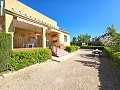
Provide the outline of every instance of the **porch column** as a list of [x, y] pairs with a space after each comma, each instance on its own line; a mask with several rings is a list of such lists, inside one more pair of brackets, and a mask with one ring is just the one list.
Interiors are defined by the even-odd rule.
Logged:
[[13, 32], [14, 31], [13, 20], [13, 16], [8, 14], [5, 14], [5, 32], [8, 33]]
[[11, 33], [12, 37], [12, 51], [14, 48], [14, 41], [13, 43], [14, 39], [13, 41], [14, 36], [14, 32]]
[[60, 33], [58, 33], [57, 38], [58, 45], [60, 46]]
[[46, 46], [46, 27], [43, 27], [42, 36], [43, 40], [42, 41], [42, 47], [45, 48]]
[[13, 16], [8, 14], [5, 14], [5, 32], [11, 34], [12, 36], [12, 50], [13, 48], [13, 39], [14, 29], [13, 20]]

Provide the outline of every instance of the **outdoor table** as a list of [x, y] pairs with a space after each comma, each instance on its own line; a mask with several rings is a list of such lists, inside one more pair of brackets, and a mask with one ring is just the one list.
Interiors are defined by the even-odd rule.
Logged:
[[101, 50], [95, 49], [97, 50], [93, 50], [92, 53], [93, 55], [98, 54], [99, 54], [99, 57], [102, 52]]

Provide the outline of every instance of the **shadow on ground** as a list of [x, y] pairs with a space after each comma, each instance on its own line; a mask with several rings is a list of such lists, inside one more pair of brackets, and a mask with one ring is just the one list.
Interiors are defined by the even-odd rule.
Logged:
[[81, 63], [85, 66], [94, 67], [96, 69], [98, 69], [99, 65], [99, 63], [98, 62], [86, 61], [75, 60], [76, 62], [80, 62]]
[[92, 60], [74, 60], [77, 62], [81, 63], [85, 66], [92, 67], [96, 69], [98, 69], [99, 73], [99, 79], [101, 84], [102, 85], [98, 86], [100, 90], [120, 90], [120, 70], [112, 64], [111, 58], [110, 60], [105, 53], [104, 51], [103, 54], [101, 57], [97, 56], [94, 57], [93, 55], [89, 54], [80, 54], [81, 57], [90, 59]]

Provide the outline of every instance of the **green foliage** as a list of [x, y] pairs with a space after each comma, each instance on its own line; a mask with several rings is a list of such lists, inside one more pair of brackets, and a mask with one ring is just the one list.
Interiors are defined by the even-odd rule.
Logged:
[[4, 71], [5, 69], [6, 71], [6, 66], [10, 59], [11, 53], [11, 47], [12, 43], [11, 45], [12, 39], [12, 38], [10, 34], [5, 34], [7, 33], [0, 32], [0, 72]]
[[81, 46], [82, 49], [96, 49], [103, 50], [105, 48], [102, 46]]
[[120, 52], [115, 52], [117, 51], [113, 50], [109, 47], [104, 47], [104, 49], [106, 52], [109, 57], [110, 55], [110, 59], [111, 58], [113, 63], [118, 67], [120, 68]]
[[120, 68], [120, 52], [115, 52], [113, 55], [112, 60], [113, 58], [113, 63], [118, 67]]
[[87, 34], [83, 35], [83, 34], [79, 35], [78, 36], [78, 43], [86, 43], [90, 42], [90, 40], [91, 36]]
[[111, 48], [111, 50], [118, 52], [120, 52], [120, 33], [118, 33], [117, 34], [116, 29], [113, 24], [112, 26], [111, 24], [111, 27], [108, 27], [106, 33], [103, 35], [102, 36], [103, 38], [102, 43], [107, 46]]
[[104, 49], [108, 56], [110, 56], [110, 58], [112, 58], [114, 53], [116, 52], [109, 47], [104, 47]]
[[0, 76], [3, 76], [4, 78], [3, 74], [5, 74], [9, 73], [9, 70], [5, 70], [7, 71], [0, 72]]
[[[42, 49], [38, 50], [38, 55], [40, 55], [42, 56], [40, 61], [38, 62], [43, 62], [49, 59], [51, 59], [52, 54], [50, 49]], [[41, 56], [39, 56], [39, 57], [40, 57]]]
[[113, 38], [115, 36], [116, 30], [116, 29], [112, 23], [111, 27], [107, 27], [106, 32], [106, 34], [108, 34], [112, 36]]
[[21, 69], [29, 66], [34, 64], [43, 62], [49, 60], [47, 59], [51, 59], [52, 54], [51, 56], [51, 50], [49, 49], [40, 49], [36, 50], [29, 51], [17, 52], [12, 52], [11, 59], [8, 65], [7, 64], [8, 70], [12, 71]]
[[109, 45], [112, 49], [118, 52], [120, 52], [120, 34], [118, 33], [116, 33], [114, 37], [112, 39], [111, 45]]
[[78, 50], [78, 46], [68, 46], [67, 48], [66, 46], [66, 51], [71, 52], [77, 51]]
[[110, 46], [113, 41], [112, 42], [113, 39], [116, 35], [116, 27], [115, 29], [114, 25], [111, 25], [111, 27], [107, 27], [105, 34], [100, 37], [100, 42], [105, 45], [108, 46]]

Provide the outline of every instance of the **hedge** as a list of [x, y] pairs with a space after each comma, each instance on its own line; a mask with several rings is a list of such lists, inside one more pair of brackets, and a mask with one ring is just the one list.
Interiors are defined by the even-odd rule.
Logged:
[[78, 50], [78, 46], [67, 46], [66, 49], [66, 51], [71, 52], [77, 51]]
[[104, 49], [108, 56], [112, 59], [113, 58], [113, 54], [116, 52], [112, 50], [111, 51], [110, 47], [104, 47]]
[[5, 70], [6, 70], [6, 66], [10, 59], [12, 46], [10, 45], [12, 45], [11, 42], [12, 42], [12, 38], [11, 34], [3, 33], [5, 32], [0, 32], [0, 72], [1, 72]]
[[105, 48], [102, 46], [82, 46], [79, 48], [86, 49], [96, 49], [103, 50]]
[[104, 49], [107, 54], [112, 60], [112, 61], [116, 66], [120, 68], [120, 52], [115, 52], [115, 51], [110, 49], [110, 47], [104, 47]]
[[49, 49], [39, 49], [37, 50], [28, 51], [16, 52], [12, 52], [11, 59], [8, 65], [7, 66], [8, 70], [13, 71], [15, 71], [16, 69], [16, 71], [23, 68], [27, 67], [34, 64], [43, 62], [49, 60], [47, 59], [51, 59], [52, 54], [51, 56], [51, 50]]
[[116, 66], [120, 68], [120, 52], [116, 52], [115, 54], [114, 52], [112, 59], [113, 57], [113, 62]]

